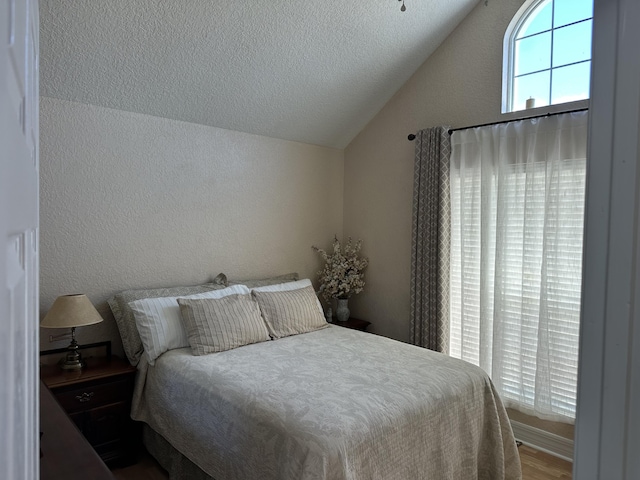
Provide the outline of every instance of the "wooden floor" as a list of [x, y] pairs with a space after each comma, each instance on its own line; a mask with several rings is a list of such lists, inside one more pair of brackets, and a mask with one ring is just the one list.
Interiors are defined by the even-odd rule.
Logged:
[[145, 452], [140, 458], [137, 463], [128, 467], [111, 470], [117, 480], [168, 480], [169, 478], [167, 472], [161, 468], [152, 456]]
[[568, 480], [572, 479], [572, 463], [534, 449], [525, 445], [520, 445], [519, 450], [522, 466], [523, 480], [561, 479]]
[[[524, 445], [520, 445], [519, 450], [522, 466], [523, 480], [538, 480], [557, 479], [568, 480], [572, 478], [572, 464], [569, 462], [539, 451]], [[137, 464], [125, 468], [112, 470], [117, 480], [169, 480], [168, 475], [149, 454], [143, 454]]]

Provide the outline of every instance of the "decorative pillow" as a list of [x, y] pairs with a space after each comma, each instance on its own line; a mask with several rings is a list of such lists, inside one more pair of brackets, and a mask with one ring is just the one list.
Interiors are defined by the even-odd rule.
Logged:
[[[147, 359], [150, 365], [154, 365], [156, 359], [163, 353], [171, 349], [188, 347], [189, 344], [186, 331], [181, 320], [180, 310], [177, 300], [178, 296], [166, 297], [142, 299], [129, 303], [129, 307], [133, 313]], [[221, 289], [188, 296], [189, 299], [220, 298], [235, 294], [249, 294], [248, 287], [237, 285]]]
[[299, 289], [278, 291], [261, 291], [257, 289], [252, 290], [252, 296], [257, 301], [271, 337], [276, 339], [296, 334], [305, 333], [329, 326], [317, 305], [317, 298], [313, 287], [307, 286]]
[[201, 285], [191, 286], [185, 286], [150, 289], [124, 290], [107, 301], [111, 309], [117, 324], [122, 340], [126, 356], [132, 365], [137, 365], [143, 352], [143, 347], [135, 322], [133, 312], [129, 309], [128, 304], [133, 301], [146, 298], [152, 298], [189, 295], [221, 289], [227, 287], [227, 279], [224, 273], [220, 273], [209, 283]]
[[297, 281], [299, 277], [298, 273], [291, 273], [259, 280], [257, 280], [230, 281], [227, 285], [235, 285], [240, 284], [245, 285], [249, 288], [253, 288], [279, 284], [286, 282]]
[[[299, 280], [290, 282], [274, 284], [266, 286], [262, 286], [254, 288], [252, 288], [252, 291], [266, 292], [283, 291], [295, 290], [307, 287], [307, 286], [312, 287], [311, 279], [303, 279]], [[316, 295], [316, 302], [318, 306], [320, 312], [324, 317], [324, 311], [321, 304], [319, 300]]]
[[196, 299], [178, 298], [178, 302], [192, 352], [196, 356], [225, 351], [246, 345], [270, 340], [269, 333], [261, 316], [259, 307], [249, 294], [237, 294], [218, 299]]

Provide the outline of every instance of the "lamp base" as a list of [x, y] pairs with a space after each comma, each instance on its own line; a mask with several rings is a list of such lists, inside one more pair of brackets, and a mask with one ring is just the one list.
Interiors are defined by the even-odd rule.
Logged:
[[78, 349], [78, 344], [75, 338], [75, 326], [72, 329], [72, 341], [68, 347], [68, 351], [65, 357], [60, 360], [58, 364], [62, 370], [78, 370], [83, 368], [85, 364]]
[[62, 370], [78, 370], [82, 369], [85, 365], [85, 363], [78, 352], [77, 359], [71, 351], [64, 358], [60, 360], [58, 364]]

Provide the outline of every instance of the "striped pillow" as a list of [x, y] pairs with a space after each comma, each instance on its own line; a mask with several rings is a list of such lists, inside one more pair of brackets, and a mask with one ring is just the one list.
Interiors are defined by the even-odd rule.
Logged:
[[275, 339], [316, 330], [329, 326], [318, 307], [317, 298], [312, 286], [306, 287], [294, 290], [270, 292], [266, 291], [252, 290], [252, 296], [257, 301], [271, 337]]
[[[273, 284], [257, 287], [246, 285], [252, 292], [255, 291], [267, 292], [282, 291], [297, 290], [303, 288], [307, 286], [312, 286], [311, 280], [307, 278], [300, 280], [287, 282], [283, 283]], [[321, 304], [319, 300], [316, 295], [316, 302], [320, 312], [324, 317], [324, 312]]]
[[262, 319], [257, 303], [252, 300], [250, 295], [237, 294], [218, 299], [194, 299], [178, 298], [178, 302], [192, 352], [195, 356], [224, 351], [254, 343], [270, 340], [269, 334]]

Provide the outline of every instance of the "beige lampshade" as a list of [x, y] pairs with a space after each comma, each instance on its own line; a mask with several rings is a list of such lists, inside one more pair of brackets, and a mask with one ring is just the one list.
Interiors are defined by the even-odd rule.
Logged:
[[85, 294], [74, 294], [61, 296], [56, 299], [40, 324], [41, 327], [52, 328], [67, 328], [83, 326], [95, 324], [103, 321], [103, 319]]

